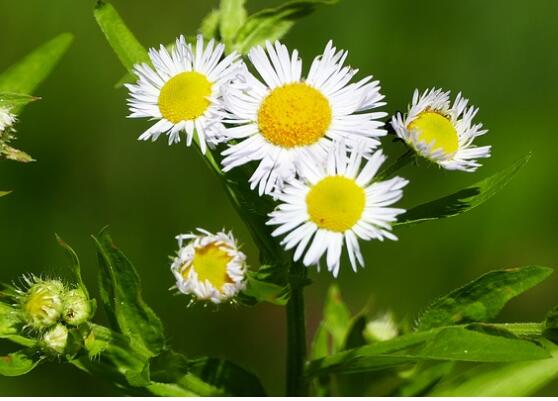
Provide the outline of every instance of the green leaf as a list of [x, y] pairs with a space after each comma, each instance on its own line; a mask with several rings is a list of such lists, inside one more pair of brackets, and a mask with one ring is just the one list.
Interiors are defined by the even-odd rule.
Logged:
[[242, 27], [246, 20], [247, 13], [244, 5], [246, 0], [221, 0], [220, 3], [219, 19], [220, 35], [222, 42], [228, 47], [232, 45], [233, 39], [236, 35], [239, 29]]
[[37, 97], [23, 94], [18, 94], [10, 92], [0, 92], [0, 108], [12, 109], [15, 107], [20, 106], [22, 107], [30, 103], [39, 99], [41, 99]]
[[79, 287], [83, 292], [89, 299], [89, 293], [87, 288], [84, 283], [81, 272], [81, 268], [79, 259], [76, 253], [66, 242], [62, 240], [62, 238], [55, 234], [58, 244], [64, 249], [65, 253], [69, 260], [70, 260], [71, 264], [70, 268], [73, 273]]
[[267, 281], [265, 277], [261, 278], [261, 274], [257, 272], [247, 272], [247, 279], [246, 288], [242, 293], [243, 296], [248, 298], [243, 299], [244, 303], [252, 305], [258, 302], [266, 302], [283, 306], [287, 304], [290, 296], [290, 287], [287, 285], [283, 286]]
[[154, 395], [162, 397], [196, 397], [201, 395], [186, 389], [177, 384], [167, 383], [161, 383], [153, 382], [146, 387], [149, 392]]
[[288, 32], [297, 20], [314, 12], [317, 7], [324, 4], [334, 4], [338, 0], [294, 0], [274, 8], [265, 9], [249, 16], [235, 38], [235, 46], [237, 50], [244, 54], [252, 47], [263, 43], [267, 40], [271, 41], [278, 40]]
[[365, 346], [337, 353], [325, 358], [311, 361], [307, 370], [307, 375], [320, 375], [332, 373], [354, 373], [380, 370], [427, 360], [483, 362], [514, 362], [522, 360], [530, 360], [543, 359], [549, 356], [545, 349], [529, 341], [489, 334], [469, 329], [462, 326], [454, 326], [407, 334], [387, 341], [375, 343]]
[[219, 28], [220, 14], [219, 10], [214, 9], [210, 11], [210, 13], [204, 17], [200, 26], [199, 31], [206, 40], [209, 40], [213, 38], [220, 40], [219, 32]]
[[311, 359], [317, 359], [325, 357], [329, 355], [329, 347], [328, 343], [329, 335], [324, 322], [322, 321], [317, 328], [313, 338], [310, 356]]
[[2, 197], [10, 194], [12, 192], [10, 191], [0, 191], [0, 197]]
[[530, 153], [515, 162], [510, 166], [491, 176], [469, 187], [463, 189], [451, 195], [412, 208], [402, 215], [399, 221], [392, 225], [395, 226], [414, 224], [422, 222], [455, 216], [466, 212], [482, 204], [504, 188], [519, 171], [524, 167], [531, 157]]
[[120, 331], [134, 342], [141, 344], [155, 354], [159, 353], [165, 346], [165, 340], [162, 323], [154, 312], [143, 300], [140, 279], [136, 270], [129, 260], [114, 244], [107, 229], [103, 229], [97, 238], [93, 237], [96, 242], [101, 276], [102, 299], [109, 313], [116, 321]]
[[496, 316], [509, 300], [538, 284], [548, 277], [554, 271], [550, 268], [539, 266], [528, 266], [515, 268], [489, 272], [468, 284], [435, 301], [420, 317], [417, 324], [417, 330], [427, 330], [431, 328], [470, 322], [483, 322], [491, 320]]
[[4, 338], [4, 336], [12, 335], [18, 333], [17, 327], [21, 322], [20, 316], [15, 308], [10, 305], [0, 302], [0, 338]]
[[[51, 72], [67, 50], [73, 39], [72, 35], [67, 32], [58, 36], [36, 49], [10, 68], [0, 75], [0, 92], [10, 92], [22, 95], [29, 95], [34, 92], [38, 86]], [[19, 105], [11, 111], [17, 114], [21, 111], [23, 105]]]
[[411, 397], [423, 396], [435, 385], [446, 376], [450, 374], [455, 365], [455, 362], [432, 362], [428, 361], [424, 363], [420, 363], [415, 367], [416, 371], [405, 383], [401, 385], [398, 391], [398, 396]]
[[0, 376], [9, 376], [11, 377], [24, 375], [28, 373], [36, 367], [41, 362], [41, 358], [32, 358], [29, 352], [21, 350], [4, 356], [0, 356]]
[[336, 284], [332, 284], [329, 288], [323, 314], [323, 321], [325, 328], [332, 338], [332, 351], [335, 352], [343, 349], [347, 335], [351, 326], [351, 313], [342, 300], [338, 286]]
[[538, 390], [558, 377], [558, 347], [546, 341], [545, 346], [550, 352], [551, 358], [533, 361], [476, 367], [467, 371], [463, 374], [446, 381], [435, 387], [429, 396], [438, 396], [451, 397], [455, 396], [464, 397], [523, 397], [532, 395]]
[[146, 50], [136, 38], [124, 22], [121, 17], [112, 5], [101, 0], [99, 0], [96, 5], [94, 12], [95, 17], [98, 24], [120, 61], [127, 70], [130, 72], [135, 64], [149, 61], [148, 55]]
[[228, 395], [245, 397], [262, 396], [266, 395], [265, 391], [259, 380], [256, 376], [235, 364], [225, 360], [214, 358], [202, 358], [190, 361], [190, 371], [206, 383], [221, 389]]

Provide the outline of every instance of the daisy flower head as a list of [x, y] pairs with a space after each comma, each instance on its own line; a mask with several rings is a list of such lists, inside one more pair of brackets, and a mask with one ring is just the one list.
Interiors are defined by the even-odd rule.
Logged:
[[0, 133], [2, 133], [12, 127], [16, 120], [16, 118], [14, 114], [12, 114], [8, 108], [0, 107]]
[[271, 235], [278, 236], [286, 234], [281, 243], [288, 250], [296, 247], [293, 258], [297, 262], [304, 254], [303, 263], [307, 266], [318, 265], [322, 256], [326, 254], [327, 267], [334, 277], [338, 276], [342, 249], [345, 244], [352, 268], [355, 272], [359, 264], [363, 267], [364, 263], [357, 239], [369, 240], [398, 239], [391, 231], [391, 225], [404, 210], [388, 207], [402, 198], [402, 189], [409, 181], [399, 177], [379, 182], [374, 181], [374, 176], [386, 158], [379, 149], [367, 161], [361, 152], [354, 150], [348, 156], [344, 144], [337, 144], [328, 155], [327, 163], [316, 168], [307, 167], [304, 179], [298, 179], [288, 183], [279, 197], [280, 204], [271, 214], [267, 224], [278, 226]]
[[192, 296], [195, 300], [212, 302], [218, 304], [233, 299], [239, 292], [245, 288], [245, 284], [247, 267], [245, 254], [241, 252], [232, 233], [219, 232], [214, 234], [198, 228], [198, 233], [181, 234], [176, 237], [178, 241], [179, 249], [171, 265], [171, 269], [176, 279], [176, 288], [182, 293]]
[[201, 34], [194, 45], [187, 43], [183, 35], [178, 38], [173, 49], [169, 51], [162, 44], [159, 50], [149, 49], [149, 55], [152, 67], [145, 63], [136, 65], [133, 69], [139, 80], [134, 84], [126, 85], [130, 92], [130, 97], [128, 103], [132, 118], [148, 118], [158, 121], [140, 136], [140, 140], [157, 140], [163, 132], [168, 136], [169, 145], [180, 141], [180, 132], [186, 132], [186, 144], [190, 146], [196, 131], [202, 152], [206, 151], [206, 141], [211, 144], [215, 141], [218, 132], [222, 127], [223, 113], [220, 100], [222, 85], [235, 76], [238, 66], [238, 55], [233, 53], [223, 58], [224, 45], [211, 40], [205, 45]]
[[450, 104], [449, 91], [444, 92], [440, 89], [433, 88], [421, 94], [415, 89], [412, 102], [406, 115], [399, 113], [392, 117], [391, 123], [397, 135], [402, 139], [420, 155], [449, 170], [460, 170], [473, 173], [480, 165], [476, 159], [490, 157], [491, 146], [478, 146], [472, 145], [476, 137], [483, 135], [487, 132], [481, 124], [473, 124], [473, 119], [478, 112], [477, 108], [468, 105], [468, 101], [459, 93], [452, 104]]
[[343, 139], [351, 149], [358, 142], [363, 144], [369, 153], [380, 144], [378, 138], [386, 134], [380, 120], [386, 113], [371, 111], [383, 105], [379, 83], [369, 76], [352, 83], [356, 70], [344, 65], [347, 55], [347, 51], [337, 50], [329, 41], [322, 55], [315, 58], [306, 77], [302, 77], [302, 62], [296, 49], [290, 53], [286, 46], [278, 42], [273, 43], [267, 42], [265, 46], [258, 46], [250, 50], [248, 58], [260, 78], [255, 77], [244, 65], [244, 72], [237, 82], [227, 87], [223, 96], [225, 107], [229, 115], [227, 121], [231, 126], [223, 131], [226, 140], [236, 142], [223, 152], [223, 169], [227, 171], [252, 161], [260, 162], [250, 179], [252, 189], [258, 188], [259, 194], [269, 194], [282, 187], [285, 182], [299, 175], [305, 160], [325, 160], [334, 140]]

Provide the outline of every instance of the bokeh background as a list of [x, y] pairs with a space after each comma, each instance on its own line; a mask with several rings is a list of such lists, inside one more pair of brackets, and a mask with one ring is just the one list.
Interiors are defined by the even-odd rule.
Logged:
[[[163, 318], [173, 346], [190, 355], [211, 355], [229, 358], [258, 373], [271, 394], [281, 395], [284, 378], [285, 337], [283, 309], [274, 306], [203, 308], [187, 308], [185, 298], [171, 296], [168, 289], [172, 284], [168, 258], [175, 248], [174, 235], [200, 226], [212, 230], [231, 228], [241, 239], [253, 265], [257, 264], [256, 251], [243, 224], [232, 210], [220, 185], [195, 152], [180, 144], [169, 148], [163, 140], [153, 144], [135, 140], [150, 122], [126, 119], [126, 90], [113, 88], [124, 72], [91, 16], [94, 0], [0, 0], [0, 71], [46, 40], [66, 30], [75, 34], [75, 42], [52, 76], [36, 91], [44, 99], [27, 107], [18, 124], [19, 146], [39, 160], [27, 166], [0, 160], [0, 188], [15, 191], [0, 201], [0, 282], [10, 281], [25, 272], [65, 275], [63, 254], [54, 239], [55, 231], [78, 250], [89, 286], [96, 289], [96, 259], [90, 235], [109, 223], [114, 239], [135, 263], [144, 281], [145, 298]], [[478, 209], [460, 217], [398, 230], [399, 242], [363, 244], [367, 267], [355, 274], [345, 266], [337, 281], [350, 308], [356, 313], [370, 298], [376, 311], [393, 310], [397, 317], [412, 319], [434, 298], [492, 269], [532, 264], [558, 266], [558, 194], [556, 182], [558, 138], [556, 121], [558, 108], [558, 2], [551, 0], [509, 0], [448, 2], [441, 0], [341, 0], [337, 6], [325, 7], [299, 23], [284, 40], [301, 51], [307, 65], [331, 38], [338, 47], [350, 49], [349, 62], [364, 74], [372, 74], [381, 81], [390, 113], [405, 108], [415, 87], [423, 89], [436, 86], [462, 92], [480, 107], [479, 119], [491, 130], [480, 142], [493, 145], [493, 155], [476, 174], [448, 172], [424, 165], [405, 169], [401, 174], [412, 180], [402, 204], [410, 206], [457, 190], [505, 167], [528, 152], [534, 152], [530, 163], [503, 192]], [[167, 43], [181, 33], [193, 33], [200, 20], [218, 1], [178, 0], [116, 0], [112, 1], [145, 46]], [[50, 364], [22, 378], [0, 378], [0, 395], [113, 395], [119, 393], [109, 384], [62, 365]], [[508, 305], [500, 319], [509, 321], [542, 320], [546, 311], [558, 302], [558, 274]], [[310, 334], [318, 322], [326, 288], [333, 279], [325, 272], [310, 272], [315, 284], [306, 291]], [[279, 1], [251, 0], [248, 6], [252, 11]], [[401, 151], [388, 143], [388, 152], [395, 156]], [[548, 387], [541, 394], [556, 394], [556, 388]], [[0, 344], [0, 351], [9, 351], [11, 346]]]

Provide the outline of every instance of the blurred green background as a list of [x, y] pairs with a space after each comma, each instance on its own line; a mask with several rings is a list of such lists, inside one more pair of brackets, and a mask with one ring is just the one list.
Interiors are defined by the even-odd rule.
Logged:
[[[15, 191], [0, 201], [0, 281], [7, 282], [26, 272], [64, 275], [65, 258], [54, 240], [55, 231], [78, 250], [89, 286], [96, 289], [96, 260], [90, 235], [109, 223], [114, 239], [135, 263], [144, 281], [146, 299], [162, 317], [173, 346], [191, 355], [210, 355], [229, 358], [259, 373], [271, 394], [282, 394], [285, 348], [283, 309], [274, 306], [205, 308], [187, 307], [185, 298], [171, 296], [168, 289], [173, 283], [167, 256], [175, 251], [174, 235], [201, 227], [213, 230], [230, 227], [242, 241], [253, 265], [257, 264], [256, 251], [243, 224], [233, 212], [220, 185], [195, 152], [180, 144], [169, 148], [163, 139], [154, 144], [135, 140], [151, 124], [147, 121], [126, 119], [126, 90], [113, 88], [124, 72], [92, 18], [93, 0], [0, 0], [1, 70], [56, 34], [67, 31], [75, 34], [75, 42], [52, 76], [35, 93], [44, 99], [27, 107], [18, 124], [19, 146], [39, 161], [26, 165], [0, 160], [0, 189]], [[480, 108], [479, 118], [491, 131], [478, 142], [493, 145], [493, 155], [476, 174], [443, 171], [433, 167], [407, 168], [400, 174], [412, 180], [402, 204], [407, 207], [453, 191], [493, 173], [532, 150], [534, 158], [503, 192], [473, 212], [456, 218], [399, 230], [399, 242], [363, 244], [367, 267], [355, 274], [345, 265], [338, 281], [347, 303], [355, 313], [371, 298], [376, 311], [392, 309], [399, 318], [413, 318], [433, 299], [491, 269], [529, 264], [558, 265], [558, 194], [556, 182], [558, 138], [556, 134], [558, 103], [558, 2], [553, 0], [515, 1], [505, 0], [481, 1], [341, 0], [337, 6], [325, 7], [299, 23], [286, 38], [287, 44], [300, 50], [307, 66], [329, 39], [350, 51], [349, 64], [381, 80], [390, 113], [405, 108], [415, 87], [423, 89], [434, 86], [461, 91]], [[218, 1], [180, 0], [116, 0], [112, 1], [145, 46], [167, 43], [181, 33], [193, 33], [200, 20]], [[119, 393], [109, 384], [62, 365], [51, 364], [21, 378], [0, 378], [0, 395], [110, 395]], [[500, 318], [507, 321], [542, 320], [546, 311], [558, 302], [558, 273], [552, 279], [510, 303]], [[327, 285], [333, 280], [328, 273], [310, 272], [315, 284], [306, 291], [310, 334], [318, 322]], [[251, 0], [248, 8], [255, 10], [279, 1]], [[401, 150], [389, 145], [388, 152], [394, 156]], [[4, 343], [0, 351], [11, 350]]]

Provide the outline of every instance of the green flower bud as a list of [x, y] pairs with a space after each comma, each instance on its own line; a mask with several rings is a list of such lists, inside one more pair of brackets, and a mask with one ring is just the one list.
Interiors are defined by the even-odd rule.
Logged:
[[42, 340], [42, 342], [45, 348], [50, 351], [54, 351], [55, 353], [60, 354], [64, 353], [67, 344], [68, 336], [68, 329], [62, 324], [58, 324], [44, 333]]
[[92, 309], [90, 300], [86, 296], [81, 289], [75, 289], [67, 292], [64, 298], [63, 317], [64, 321], [70, 325], [77, 326], [86, 322], [91, 316]]
[[57, 323], [61, 315], [63, 307], [63, 297], [65, 290], [63, 283], [58, 280], [40, 280], [30, 286], [30, 287], [23, 296], [21, 300], [21, 307], [24, 318], [29, 327], [39, 330], [45, 329]]
[[398, 329], [393, 317], [391, 313], [386, 313], [386, 314], [378, 318], [367, 323], [364, 332], [364, 336], [368, 342], [378, 342], [390, 340], [398, 335]]

